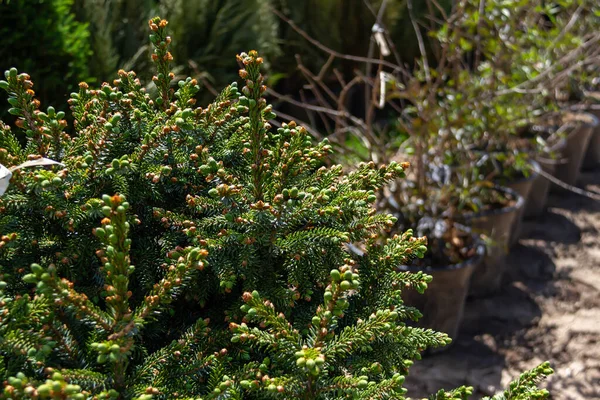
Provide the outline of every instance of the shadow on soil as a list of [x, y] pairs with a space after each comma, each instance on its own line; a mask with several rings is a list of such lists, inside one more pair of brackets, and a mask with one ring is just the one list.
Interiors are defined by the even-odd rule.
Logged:
[[[600, 203], [597, 201], [591, 198], [570, 192], [566, 192], [562, 193], [551, 193], [548, 199], [548, 206], [552, 208], [567, 209], [570, 211], [575, 212], [582, 210], [596, 209], [596, 210], [600, 209]], [[599, 197], [600, 195], [600, 168], [581, 172], [577, 187], [588, 191]]]
[[541, 215], [536, 221], [523, 221], [523, 239], [529, 239], [568, 244], [576, 244], [581, 238], [581, 229], [574, 223], [564, 215], [556, 213], [550, 210]]

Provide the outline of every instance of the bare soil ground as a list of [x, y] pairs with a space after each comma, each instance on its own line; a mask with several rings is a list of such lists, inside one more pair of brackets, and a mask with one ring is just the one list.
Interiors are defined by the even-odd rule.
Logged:
[[[412, 398], [425, 397], [440, 388], [451, 388], [465, 384], [475, 387], [476, 399], [498, 392], [522, 372], [548, 359], [556, 372], [543, 384], [552, 394], [552, 400], [600, 399], [600, 202], [568, 192], [550, 196], [549, 208], [543, 216], [535, 221], [526, 223], [523, 237], [510, 253], [507, 283], [501, 292], [489, 298], [468, 300], [460, 336], [448, 351], [426, 357], [413, 366], [405, 384]], [[580, 186], [600, 194], [600, 168], [582, 174]]]

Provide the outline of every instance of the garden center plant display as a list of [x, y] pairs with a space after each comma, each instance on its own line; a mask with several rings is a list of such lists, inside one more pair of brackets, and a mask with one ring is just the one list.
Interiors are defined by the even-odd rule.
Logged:
[[[306, 79], [305, 91], [299, 99], [272, 92], [278, 100], [304, 111], [312, 133], [326, 132], [334, 145], [340, 148], [339, 159], [351, 166], [357, 159], [385, 162], [392, 160], [410, 160], [413, 165], [406, 179], [391, 182], [378, 200], [378, 207], [393, 213], [399, 219], [391, 232], [412, 228], [429, 239], [430, 251], [423, 260], [401, 267], [406, 270], [420, 270], [440, 277], [436, 290], [426, 292], [425, 296], [415, 296], [407, 290], [404, 300], [426, 313], [419, 324], [457, 336], [466, 292], [478, 297], [488, 296], [502, 289], [510, 248], [520, 238], [521, 218], [543, 214], [550, 185], [547, 177], [557, 176], [568, 184], [575, 184], [586, 142], [571, 140], [583, 130], [589, 134], [589, 126], [574, 122], [588, 117], [574, 114], [557, 99], [555, 89], [597, 64], [600, 34], [593, 27], [598, 21], [597, 5], [592, 1], [564, 1], [559, 4], [540, 1], [466, 0], [455, 2], [451, 11], [427, 1], [434, 12], [417, 21], [415, 10], [417, 3], [409, 0], [406, 4], [421, 49], [421, 57], [410, 68], [398, 55], [388, 33], [382, 29], [387, 46], [382, 46], [373, 32], [369, 52], [360, 57], [335, 51], [284, 16], [279, 14], [299, 35], [330, 58], [314, 72], [298, 57], [298, 67]], [[342, 76], [335, 66], [338, 60], [352, 60], [362, 65], [354, 77]], [[483, 262], [478, 261], [478, 240], [471, 237], [474, 232], [488, 245]], [[363, 111], [347, 98], [364, 90]], [[578, 142], [579, 156], [570, 150], [568, 142]], [[584, 73], [579, 86], [588, 81]], [[438, 284], [443, 280], [454, 284]]]
[[[327, 99], [320, 102], [318, 109], [309, 104], [305, 107], [311, 112], [318, 111], [335, 125], [331, 140], [339, 142], [340, 132], [347, 132], [360, 138], [360, 142], [365, 144], [368, 155], [375, 160], [411, 158], [415, 167], [407, 179], [395, 183], [381, 200], [381, 206], [394, 212], [399, 218], [398, 230], [413, 227], [433, 240], [440, 240], [440, 244], [432, 247], [441, 254], [434, 254], [422, 267], [432, 271], [438, 269], [459, 272], [457, 265], [469, 265], [477, 247], [472, 241], [451, 236], [457, 232], [454, 222], [458, 221], [478, 234], [484, 233], [492, 244], [484, 264], [494, 266], [490, 279], [476, 279], [472, 282], [482, 288], [475, 291], [484, 294], [498, 290], [504, 268], [504, 258], [513, 223], [517, 218], [523, 202], [518, 194], [494, 187], [491, 176], [487, 176], [482, 167], [485, 149], [474, 148], [472, 138], [481, 137], [485, 132], [485, 122], [480, 111], [486, 108], [481, 96], [486, 93], [487, 81], [470, 77], [470, 70], [461, 62], [466, 50], [456, 45], [460, 40], [449, 32], [460, 31], [454, 24], [441, 27], [436, 38], [442, 57], [432, 64], [426, 51], [412, 72], [406, 71], [399, 62], [395, 64], [374, 59], [363, 58], [366, 65], [365, 73], [342, 85], [339, 97], [330, 98], [330, 93], [337, 93], [337, 89], [325, 90], [320, 79], [324, 70], [308, 78], [315, 99]], [[362, 83], [371, 91], [363, 119], [357, 118], [346, 108], [344, 94]], [[398, 142], [380, 127], [390, 119], [378, 120], [375, 115], [382, 106], [384, 115], [392, 113], [399, 129], [405, 133], [405, 139], [398, 147]], [[463, 304], [466, 294], [456, 293], [452, 303]], [[449, 301], [443, 298], [431, 301], [441, 305]], [[329, 100], [339, 108], [327, 109]], [[461, 307], [457, 307], [456, 320], [460, 320]], [[474, 269], [476, 276], [482, 275], [479, 267]], [[462, 276], [462, 271], [457, 276], [457, 286]], [[332, 57], [342, 57], [328, 50]], [[461, 16], [460, 9], [452, 15]], [[443, 16], [450, 21], [457, 18]], [[450, 331], [457, 332], [457, 324]], [[368, 72], [377, 68], [377, 74]]]
[[[346, 175], [340, 166], [324, 167], [323, 162], [332, 147], [325, 141], [314, 145], [306, 131], [291, 121], [275, 131], [267, 122], [276, 117], [263, 97], [266, 88], [260, 70], [262, 60], [255, 51], [240, 54], [242, 87], [231, 83], [208, 108], [195, 107], [193, 96], [199, 89], [194, 79], [181, 80], [173, 89], [166, 21], [156, 17], [150, 21], [158, 96], [151, 99], [133, 72], [120, 71], [117, 80], [96, 90], [82, 83], [69, 101], [75, 122], [75, 136], [65, 134], [65, 114], [50, 107], [42, 113], [30, 77], [11, 68], [0, 85], [8, 94], [17, 129], [16, 134], [5, 124], [0, 125], [0, 163], [12, 171], [11, 183], [0, 199], [0, 373], [4, 382], [1, 399], [133, 399], [302, 398], [307, 399], [376, 398], [405, 399], [404, 376], [424, 349], [448, 344], [447, 334], [407, 326], [405, 320], [420, 318], [419, 310], [403, 305], [401, 293], [408, 286], [423, 292], [432, 279], [424, 273], [397, 272], [396, 267], [426, 253], [426, 240], [406, 232], [383, 241], [379, 233], [394, 223], [394, 217], [374, 212], [375, 191], [391, 180], [402, 178], [407, 165], [395, 163], [379, 167], [367, 162]], [[552, 371], [546, 363], [522, 375], [497, 399], [543, 399], [549, 394], [535, 385]], [[451, 391], [439, 390], [434, 399], [465, 399], [472, 390], [464, 387]], [[351, 244], [361, 247], [361, 255], [349, 250]]]
[[[432, 160], [430, 165], [425, 161], [425, 155], [421, 149], [421, 157], [415, 156], [416, 172], [400, 182], [394, 181], [393, 194], [385, 193], [379, 205], [394, 211], [399, 218], [399, 223], [393, 228], [399, 231], [407, 227], [414, 227], [422, 235], [427, 235], [434, 250], [417, 266], [400, 266], [406, 269], [422, 268], [430, 273], [438, 271], [447, 278], [455, 276], [454, 286], [446, 292], [442, 290], [427, 293], [426, 299], [414, 304], [437, 310], [451, 303], [451, 315], [437, 312], [430, 314], [420, 322], [429, 327], [447, 332], [454, 338], [457, 334], [465, 299], [469, 288], [470, 272], [479, 264], [479, 240], [464, 229], [455, 229], [456, 200], [476, 206], [474, 199], [483, 199], [485, 195], [492, 196], [496, 191], [484, 185], [460, 187], [456, 185], [447, 185], [442, 167], [437, 170], [437, 177], [429, 173], [435, 165]], [[299, 66], [307, 75], [309, 82], [317, 82], [309, 86], [318, 100], [329, 96], [338, 109], [327, 108], [324, 102], [317, 107], [292, 100], [275, 93], [276, 97], [311, 111], [317, 111], [323, 119], [330, 118], [335, 127], [331, 136], [338, 146], [345, 147], [339, 140], [341, 133], [350, 132], [366, 144], [367, 154], [375, 160], [390, 160], [390, 145], [381, 143], [385, 137], [374, 122], [374, 114], [376, 107], [373, 102], [367, 104], [364, 120], [352, 115], [346, 106], [345, 93], [353, 89], [364, 79], [370, 85], [369, 77], [360, 76], [342, 85], [340, 97], [333, 95], [336, 89], [328, 90], [320, 77], [332, 62], [328, 62], [318, 75], [312, 75], [303, 64]], [[428, 148], [430, 132], [423, 126], [424, 135], [416, 135], [414, 147]], [[405, 93], [402, 98], [410, 97], [410, 101], [421, 104], [419, 95], [428, 95], [432, 92]], [[399, 97], [392, 81], [387, 93], [391, 95], [383, 100], [390, 102]], [[344, 56], [319, 44], [333, 58]], [[291, 26], [309, 40], [315, 41], [289, 20]], [[433, 106], [427, 108], [440, 115], [440, 109]], [[369, 97], [375, 99], [378, 95], [374, 90]], [[346, 151], [341, 157], [345, 157], [353, 151]], [[377, 60], [366, 60], [370, 63], [376, 64]], [[438, 149], [432, 145], [431, 149], [434, 153]], [[310, 131], [318, 133], [316, 126]], [[407, 108], [414, 109], [407, 101]], [[394, 109], [400, 106], [392, 104]]]
[[[575, 185], [594, 122], [592, 117], [569, 109], [573, 102], [567, 105], [559, 96], [560, 88], [579, 76], [579, 90], [588, 85], [588, 71], [597, 68], [599, 35], [597, 29], [599, 18], [597, 2], [581, 2], [565, 1], [560, 4], [546, 3], [515, 2], [487, 1], [484, 9], [486, 18], [475, 24], [474, 17], [480, 13], [480, 3], [470, 0], [460, 25], [468, 32], [465, 37], [466, 48], [481, 49], [483, 63], [474, 66], [473, 71], [482, 71], [481, 78], [488, 80], [488, 91], [494, 94], [491, 103], [483, 98], [486, 112], [481, 113], [482, 119], [492, 122], [487, 129], [490, 133], [484, 144], [499, 152], [501, 158], [490, 158], [495, 161], [498, 178], [510, 186], [514, 181], [514, 170], [521, 170], [528, 175], [523, 162], [515, 162], [511, 155], [522, 155], [525, 161], [548, 156], [536, 144], [550, 140], [556, 142], [547, 147], [553, 147], [561, 165], [556, 168], [556, 177], [568, 185]], [[544, 126], [542, 133], [553, 127], [555, 134], [549, 138], [542, 134], [529, 135], [532, 140], [527, 146], [522, 136], [533, 125]], [[509, 122], [499, 131], [494, 127], [500, 121]], [[564, 146], [559, 144], [564, 138]]]

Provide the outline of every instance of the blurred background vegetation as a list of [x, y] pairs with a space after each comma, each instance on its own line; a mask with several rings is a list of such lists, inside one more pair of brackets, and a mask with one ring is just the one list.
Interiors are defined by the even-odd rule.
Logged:
[[[201, 104], [212, 97], [211, 91], [217, 91], [236, 78], [235, 53], [257, 48], [267, 61], [270, 81], [282, 93], [297, 94], [302, 81], [298, 76], [296, 54], [300, 55], [304, 66], [316, 70], [326, 61], [327, 55], [311, 44], [272, 12], [272, 7], [284, 14], [310, 35], [332, 49], [345, 54], [366, 55], [371, 41], [371, 32], [381, 0], [76, 0], [0, 0], [0, 71], [14, 66], [31, 75], [43, 106], [52, 105], [64, 111], [69, 94], [81, 80], [96, 85], [113, 79], [118, 69], [135, 70], [145, 82], [150, 82], [151, 70], [149, 61], [147, 19], [159, 15], [169, 20], [177, 75], [196, 77], [205, 87], [198, 97]], [[410, 65], [418, 55], [417, 42], [407, 14], [406, 0], [389, 0], [383, 22], [388, 28], [402, 61]], [[352, 76], [357, 65], [345, 60], [335, 66], [346, 76]], [[422, 15], [426, 10], [425, 2], [415, 2], [415, 14]], [[6, 117], [6, 102], [0, 102], [0, 117]], [[445, 0], [440, 3], [449, 8], [452, 0]]]
[[[74, 12], [74, 0], [2, 0], [0, 4], [0, 67], [2, 71], [13, 66], [27, 72], [35, 79], [36, 91], [45, 104], [52, 103], [65, 107], [69, 91], [81, 80], [93, 81], [90, 65], [93, 57], [90, 32], [87, 23], [78, 19]], [[4, 99], [0, 108], [0, 117], [4, 117], [8, 108]]]

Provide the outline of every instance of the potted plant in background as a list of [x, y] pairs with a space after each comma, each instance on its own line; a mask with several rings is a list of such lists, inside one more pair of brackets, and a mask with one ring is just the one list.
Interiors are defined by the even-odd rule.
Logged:
[[[575, 71], [580, 71], [597, 63], [596, 48], [599, 38], [597, 34], [578, 28], [582, 24], [590, 26], [597, 18], [592, 16], [595, 5], [587, 2], [563, 2], [559, 7], [555, 4], [495, 1], [467, 1], [459, 3], [455, 18], [450, 19], [452, 27], [442, 30], [440, 40], [452, 39], [456, 49], [462, 50], [470, 70], [469, 79], [462, 87], [470, 89], [482, 85], [483, 91], [467, 104], [478, 111], [486, 135], [474, 135], [467, 138], [475, 140], [475, 148], [486, 150], [488, 173], [493, 174], [499, 183], [518, 190], [526, 199], [525, 216], [539, 215], [544, 209], [548, 183], [545, 177], [536, 177], [535, 159], [542, 164], [539, 173], [551, 174], [571, 185], [575, 183], [590, 129], [589, 121], [594, 121], [587, 115], [573, 115], [554, 97], [555, 89]], [[513, 244], [519, 236], [518, 223], [512, 236]], [[578, 124], [573, 121], [584, 121]]]
[[[583, 161], [582, 167], [589, 170], [594, 169], [600, 164], [600, 125], [596, 125], [589, 142], [588, 148]], [[586, 109], [598, 119], [600, 119], [600, 106], [597, 100], [600, 100], [600, 96], [596, 97], [595, 93], [589, 96], [590, 100], [589, 99], [590, 104]]]
[[[473, 293], [485, 294], [499, 289], [509, 244], [517, 239], [523, 204], [539, 179], [535, 160], [540, 158], [539, 150], [556, 155], [559, 150], [552, 141], [562, 142], [562, 135], [570, 125], [565, 125], [550, 137], [522, 138], [531, 126], [544, 124], [550, 113], [560, 110], [550, 88], [579, 65], [594, 61], [567, 35], [570, 18], [580, 4], [566, 1], [560, 9], [543, 3], [462, 1], [455, 4], [452, 15], [436, 7], [437, 29], [431, 30], [432, 41], [426, 45], [423, 31], [411, 13], [413, 3], [409, 1], [407, 7], [422, 56], [410, 70], [393, 53], [394, 45], [383, 30], [384, 43], [373, 33], [372, 45], [380, 50], [380, 58], [352, 56], [333, 51], [287, 20], [298, 33], [328, 55], [329, 59], [318, 73], [313, 73], [300, 62], [299, 67], [307, 79], [307, 88], [312, 95], [310, 102], [271, 92], [281, 101], [307, 110], [308, 119], [313, 122], [310, 131], [317, 133], [325, 126], [333, 143], [355, 158], [360, 157], [376, 160], [410, 159], [414, 167], [406, 180], [392, 184], [380, 202], [380, 206], [394, 211], [402, 222], [416, 229], [419, 220], [461, 221], [474, 231], [488, 238], [489, 247], [485, 262], [475, 272], [471, 284]], [[337, 58], [363, 63], [365, 69], [350, 80], [341, 76], [332, 66]], [[346, 96], [358, 88], [364, 89], [364, 112], [351, 112]], [[330, 68], [337, 77], [339, 85], [324, 81]], [[440, 175], [445, 175], [442, 192], [449, 197], [434, 194], [440, 189]], [[511, 186], [522, 194], [508, 188], [500, 188], [497, 184]], [[584, 43], [584, 48], [591, 48], [593, 39]], [[433, 211], [446, 206], [445, 212]], [[454, 225], [450, 222], [446, 225], [450, 231]], [[545, 17], [551, 17], [551, 24], [546, 23]], [[421, 206], [409, 210], [413, 203]], [[543, 147], [539, 142], [551, 143]]]
[[[584, 78], [578, 81], [580, 86], [584, 87], [583, 91], [584, 97], [582, 107], [590, 113], [600, 120], [600, 90], [598, 87], [598, 75], [600, 71], [600, 66], [598, 64], [590, 67], [591, 72], [584, 69], [587, 73]], [[585, 169], [595, 169], [600, 163], [600, 124], [594, 128], [582, 166]], [[599, 21], [597, 25], [600, 25]]]
[[[534, 7], [529, 4], [521, 4], [515, 3], [515, 7], [507, 11], [505, 2], [485, 2], [499, 18], [486, 18], [487, 21], [497, 21], [492, 24], [495, 33], [510, 32], [507, 40], [513, 47], [504, 47], [509, 57], [503, 62], [495, 64], [501, 67], [498, 81], [503, 83], [497, 87], [497, 96], [510, 95], [517, 98], [523, 98], [525, 102], [512, 101], [535, 111], [525, 123], [524, 128], [533, 124], [549, 127], [537, 132], [542, 133], [541, 141], [549, 141], [543, 135], [549, 130], [555, 132], [553, 139], [556, 143], [550, 146], [564, 162], [556, 170], [556, 178], [569, 186], [575, 185], [581, 165], [595, 121], [593, 117], [582, 113], [582, 108], [567, 104], [563, 101], [560, 89], [571, 80], [574, 74], [586, 80], [584, 71], [599, 62], [597, 47], [600, 37], [595, 29], [591, 29], [598, 17], [593, 14], [597, 6], [592, 2], [580, 2], [566, 1], [558, 5], [550, 3], [541, 3]], [[485, 37], [485, 43], [493, 43], [490, 37]], [[473, 9], [478, 6], [471, 4]]]
[[[428, 173], [426, 153], [428, 148], [432, 148], [432, 153], [439, 153], [439, 147], [431, 146], [432, 125], [419, 124], [425, 119], [408, 115], [399, 120], [397, 113], [393, 119], [406, 133], [408, 126], [415, 126], [411, 133], [419, 137], [402, 145], [413, 149], [415, 154], [409, 157], [415, 160], [413, 171], [400, 187], [398, 182], [394, 182], [392, 190], [382, 197], [381, 202], [399, 217], [398, 231], [407, 226], [419, 227], [420, 231], [430, 233], [427, 220], [444, 220], [448, 231], [439, 235], [428, 235], [436, 252], [418, 267], [433, 274], [452, 275], [455, 279], [453, 285], [443, 285], [440, 278], [440, 296], [435, 295], [422, 297], [429, 305], [428, 310], [440, 309], [441, 304], [452, 304], [446, 315], [439, 313], [425, 321], [426, 326], [442, 329], [454, 337], [458, 329], [471, 272], [481, 258], [480, 241], [467, 232], [459, 232], [452, 222], [453, 214], [441, 214], [450, 197], [445, 188], [440, 189], [439, 184], [426, 177]], [[273, 93], [278, 99], [306, 109], [317, 116], [314, 120], [330, 120], [333, 128], [329, 136], [334, 143], [343, 148], [348, 138], [358, 138], [353, 143], [364, 143], [366, 158], [381, 161], [399, 159], [396, 139], [390, 140], [389, 131], [378, 117], [381, 108], [401, 111], [416, 103], [415, 99], [435, 95], [433, 86], [422, 85], [411, 87], [419, 94], [402, 92], [404, 87], [393, 75], [404, 75], [408, 72], [400, 65], [375, 59], [363, 58], [367, 71], [348, 82], [340, 81], [341, 89], [328, 89], [321, 79], [330, 62], [318, 74], [312, 74], [303, 65], [299, 66], [306, 75], [315, 99], [327, 99], [334, 104], [334, 109], [324, 101], [317, 105], [309, 104]], [[367, 87], [369, 91], [364, 116], [353, 115], [347, 107], [345, 96], [355, 86]], [[433, 105], [426, 110], [420, 110], [421, 116], [430, 111], [434, 113], [440, 110]], [[319, 44], [333, 59], [341, 56]], [[301, 35], [313, 41], [306, 33], [288, 21]], [[386, 76], [383, 72], [384, 67], [389, 68], [390, 74]], [[313, 124], [311, 131], [318, 131], [319, 127]], [[445, 244], [451, 244], [455, 249], [447, 249]], [[377, 68], [377, 72], [369, 71], [370, 67]], [[398, 266], [402, 268], [413, 268], [409, 266]], [[448, 278], [445, 282], [450, 282], [454, 278]], [[447, 202], [439, 204], [438, 199]], [[452, 295], [452, 302], [447, 298]]]
[[[467, 159], [472, 152], [460, 138], [466, 130], [475, 129], [465, 123], [463, 114], [465, 97], [456, 88], [452, 89], [447, 85], [448, 71], [467, 71], [461, 66], [460, 54], [451, 54], [446, 49], [446, 55], [437, 61], [436, 69], [430, 66], [425, 53], [417, 69], [410, 74], [401, 66], [375, 59], [363, 58], [368, 67], [377, 67], [377, 74], [358, 74], [356, 78], [342, 86], [339, 97], [330, 98], [337, 107], [333, 108], [323, 101], [317, 105], [307, 104], [276, 94], [277, 98], [305, 108], [324, 119], [330, 119], [336, 128], [331, 133], [333, 142], [338, 138], [341, 132], [358, 137], [367, 149], [367, 157], [377, 160], [396, 159], [407, 156], [413, 160], [414, 170], [402, 185], [394, 184], [380, 202], [382, 206], [395, 211], [404, 225], [416, 228], [418, 221], [428, 219], [453, 221], [461, 214], [480, 210], [485, 207], [486, 198], [495, 206], [500, 198], [507, 206], [506, 213], [509, 218], [505, 232], [490, 227], [498, 224], [486, 216], [488, 229], [482, 229], [484, 216], [472, 213], [468, 219], [471, 225], [479, 218], [478, 233], [486, 233], [497, 246], [498, 254], [488, 256], [488, 262], [502, 264], [507, 246], [502, 244], [507, 240], [517, 209], [521, 207], [519, 196], [509, 191], [497, 191], [493, 186], [478, 183], [482, 180], [481, 174], [474, 174], [465, 179], [458, 179], [456, 172], [448, 174], [454, 177], [440, 186], [441, 181], [433, 179], [445, 167], [452, 169]], [[406, 134], [405, 139], [397, 148], [391, 147], [398, 140], [390, 140], [385, 131], [378, 129], [381, 125], [376, 115], [380, 107], [394, 111], [398, 125]], [[353, 115], [346, 106], [344, 95], [353, 85], [363, 85], [369, 88], [367, 107], [363, 118]], [[319, 79], [323, 74], [323, 68], [317, 76], [306, 71], [315, 99], [323, 99], [337, 91], [328, 90]], [[425, 266], [430, 271], [454, 264], [449, 258], [442, 262], [444, 252], [429, 259], [441, 264]], [[344, 56], [318, 45], [334, 58]], [[465, 295], [456, 295], [455, 303], [462, 306]], [[456, 232], [451, 222], [446, 225], [449, 232]], [[500, 281], [502, 271], [498, 271], [494, 280]], [[295, 27], [301, 35], [307, 37], [306, 33]], [[434, 246], [438, 250], [444, 250], [444, 245]], [[439, 210], [448, 207], [444, 216]], [[409, 210], [411, 204], [421, 205]], [[456, 324], [450, 331], [456, 333]], [[317, 131], [319, 126], [313, 126], [312, 130]], [[460, 95], [454, 97], [451, 90]], [[383, 71], [389, 67], [387, 76]], [[436, 190], [444, 196], [435, 195]], [[478, 248], [471, 241], [472, 248]], [[458, 268], [448, 268], [454, 272]], [[430, 326], [437, 326], [434, 321]]]
[[[600, 8], [597, 2], [583, 2], [575, 5], [568, 4], [571, 8], [572, 12], [565, 15], [561, 13], [557, 15], [563, 19], [556, 24], [560, 31], [562, 46], [571, 48], [575, 46], [580, 49], [577, 60], [573, 67], [560, 72], [555, 94], [562, 108], [575, 112], [588, 112], [600, 119], [600, 113], [596, 104], [598, 100], [597, 87], [597, 78], [600, 65], [600, 53], [597, 46], [598, 40], [598, 27], [600, 27]], [[582, 166], [589, 169], [595, 167], [600, 159], [600, 141], [598, 125], [590, 137]]]

